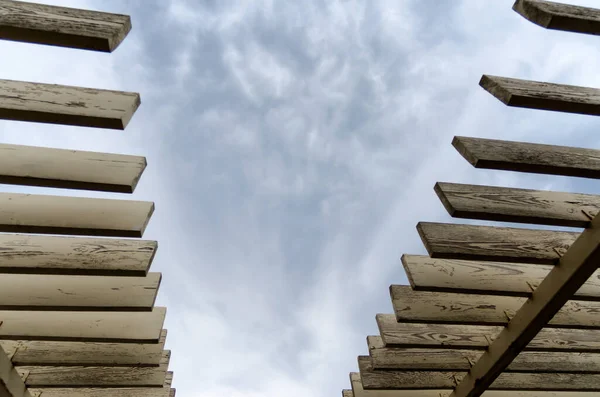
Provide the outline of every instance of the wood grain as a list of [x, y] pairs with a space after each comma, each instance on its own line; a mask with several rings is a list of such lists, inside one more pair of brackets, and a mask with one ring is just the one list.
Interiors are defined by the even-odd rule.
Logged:
[[155, 307], [152, 312], [76, 312], [54, 311], [0, 311], [0, 320], [2, 324], [0, 328], [0, 339], [21, 340], [44, 340], [69, 341], [140, 343], [158, 343], [159, 341], [166, 313], [166, 309], [162, 307]]
[[19, 373], [15, 369], [6, 353], [0, 347], [0, 397], [32, 397], [28, 391], [24, 382], [21, 378]]
[[140, 201], [88, 198], [8, 193], [0, 193], [0, 232], [100, 236], [123, 237], [142, 237], [148, 223], [154, 211], [154, 203]]
[[600, 35], [600, 10], [592, 8], [539, 0], [517, 0], [512, 8], [526, 19], [535, 24], [548, 29], [595, 35]]
[[[421, 291], [470, 293], [529, 297], [533, 291], [549, 273], [554, 265], [529, 264], [481, 261], [473, 261], [431, 258], [427, 256], [411, 255], [402, 255], [402, 262], [411, 286], [414, 290]], [[573, 297], [574, 300], [581, 300], [600, 301], [600, 270], [597, 270], [576, 293]]]
[[61, 237], [49, 236], [24, 235], [2, 234], [0, 238], [0, 273], [62, 274], [67, 275], [146, 276], [157, 248], [157, 242], [151, 241], [99, 238]]
[[113, 52], [125, 38], [131, 29], [130, 16], [93, 11], [6, 0], [0, 0], [0, 39], [22, 42], [48, 45], [104, 52]]
[[348, 390], [344, 389], [343, 391], [342, 389], [342, 397], [354, 397], [354, 395], [352, 391], [353, 390]]
[[502, 170], [543, 174], [579, 177], [596, 179], [600, 179], [600, 150], [573, 147], [548, 145], [522, 142], [518, 142], [455, 136], [452, 143], [459, 153], [476, 168]]
[[19, 145], [0, 144], [0, 183], [8, 184], [99, 191], [125, 193], [133, 193], [147, 164], [145, 157], [127, 155], [92, 152]]
[[[395, 315], [391, 314], [378, 314], [376, 318], [382, 339], [386, 345], [393, 347], [415, 347], [469, 349], [483, 350], [487, 348], [502, 330], [502, 326], [482, 326], [458, 324], [418, 323], [397, 322]], [[547, 328], [542, 329], [524, 350], [533, 351], [600, 352], [600, 330], [592, 329]]]
[[581, 233], [571, 232], [531, 229], [452, 224], [420, 222], [416, 227], [429, 255], [433, 258], [475, 260], [526, 263], [555, 264]]
[[19, 121], [34, 122], [89, 127], [124, 130], [140, 104], [140, 97], [137, 93], [95, 89], [79, 87], [6, 80], [0, 80], [0, 119]]
[[434, 189], [444, 206], [451, 216], [458, 218], [475, 219], [508, 222], [577, 227], [584, 228], [590, 224], [590, 217], [595, 216], [600, 210], [600, 196], [596, 195], [522, 189], [447, 183], [437, 183]]
[[57, 387], [47, 388], [42, 388], [34, 387], [29, 389], [33, 396], [34, 397], [119, 397], [170, 397], [170, 389], [153, 387], [121, 388], [112, 387], [94, 388], [61, 388]]
[[[409, 286], [391, 285], [390, 293], [397, 320], [404, 322], [466, 324], [471, 325], [506, 325], [514, 316], [524, 303], [526, 298], [503, 296], [496, 296], [473, 294], [445, 293], [414, 291]], [[588, 328], [600, 328], [600, 302], [568, 301], [556, 315], [550, 320], [549, 325], [553, 327]]]
[[20, 340], [0, 340], [0, 345], [11, 358], [12, 364], [20, 366], [45, 366], [49, 365], [58, 366], [158, 366], [162, 357], [167, 335], [166, 330], [162, 330], [158, 343], [115, 343], [44, 341]]

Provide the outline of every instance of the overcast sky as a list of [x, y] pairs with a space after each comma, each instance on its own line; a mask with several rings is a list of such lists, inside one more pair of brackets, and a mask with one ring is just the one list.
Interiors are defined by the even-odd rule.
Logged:
[[[365, 336], [376, 333], [375, 313], [392, 313], [388, 290], [390, 283], [407, 284], [399, 256], [425, 253], [414, 226], [419, 221], [451, 221], [432, 189], [440, 181], [597, 193], [598, 189], [588, 181], [472, 169], [450, 145], [454, 135], [472, 136], [597, 148], [600, 140], [594, 117], [508, 108], [477, 86], [482, 74], [600, 87], [600, 38], [545, 30], [528, 22], [512, 11], [512, 0], [237, 0], [50, 0], [38, 2], [130, 14], [134, 29], [113, 55], [0, 41], [0, 78], [141, 92], [142, 104], [126, 131], [120, 131], [0, 121], [2, 142], [145, 155], [150, 163], [134, 195], [102, 194], [34, 188], [1, 187], [8, 191], [151, 200], [158, 206], [144, 238], [159, 240], [159, 249], [152, 270], [164, 272], [158, 304], [167, 306], [168, 347], [173, 350], [171, 364], [179, 397], [339, 397], [341, 388], [349, 388], [348, 372], [357, 370], [356, 356], [367, 353]], [[593, 6], [596, 0], [562, 1]]]

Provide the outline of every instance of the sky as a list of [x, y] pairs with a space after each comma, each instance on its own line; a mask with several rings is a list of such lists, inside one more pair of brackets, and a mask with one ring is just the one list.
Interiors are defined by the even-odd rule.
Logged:
[[[595, 117], [506, 107], [477, 85], [482, 74], [600, 87], [600, 38], [545, 30], [512, 12], [512, 0], [375, 0], [365, 1], [343, 0], [39, 0], [43, 3], [129, 14], [134, 28], [115, 53], [107, 54], [0, 41], [0, 78], [139, 92], [143, 103], [125, 131], [0, 121], [0, 140], [8, 143], [145, 155], [149, 165], [133, 195], [3, 186], [2, 191], [117, 198], [154, 201], [157, 208], [144, 237], [160, 242], [152, 270], [164, 273], [157, 305], [167, 306], [168, 347], [172, 350], [171, 364], [179, 397], [339, 397], [341, 389], [350, 387], [348, 373], [357, 370], [356, 356], [367, 354], [366, 336], [376, 334], [375, 313], [393, 313], [388, 290], [389, 284], [408, 284], [399, 259], [402, 254], [426, 254], [415, 228], [418, 221], [472, 223], [450, 218], [432, 190], [436, 181], [594, 193], [598, 186], [586, 180], [473, 169], [450, 145], [456, 135], [596, 148], [600, 143]], [[565, 3], [594, 6], [595, 0], [561, 1]]]

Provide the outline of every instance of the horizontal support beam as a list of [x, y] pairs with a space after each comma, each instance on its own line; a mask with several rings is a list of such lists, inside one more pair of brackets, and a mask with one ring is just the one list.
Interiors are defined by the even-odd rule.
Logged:
[[0, 311], [0, 318], [2, 322], [0, 329], [0, 339], [23, 340], [87, 341], [92, 342], [152, 343], [159, 343], [166, 312], [165, 307], [155, 307], [152, 312], [84, 312], [44, 311]]
[[592, 8], [539, 0], [517, 0], [512, 9], [531, 22], [535, 24], [548, 29], [578, 33], [596, 35], [600, 35], [600, 10]]
[[70, 86], [6, 80], [0, 80], [0, 119], [19, 121], [34, 122], [100, 128], [124, 130], [140, 104], [140, 97], [138, 93], [104, 90]]
[[31, 146], [0, 144], [0, 183], [5, 184], [60, 188], [125, 193], [133, 193], [147, 164], [146, 157], [126, 155], [50, 148]]
[[[391, 285], [390, 293], [397, 320], [403, 322], [468, 324], [473, 325], [507, 325], [528, 298], [502, 296], [414, 291], [409, 286]], [[600, 328], [600, 317], [596, 315], [600, 310], [600, 302], [574, 301], [568, 301], [548, 323], [552, 327], [589, 328]]]
[[572, 147], [487, 139], [455, 136], [451, 143], [463, 157], [476, 168], [512, 171], [540, 174], [578, 177], [600, 179], [600, 150]]
[[[548, 274], [555, 265], [527, 264], [502, 262], [472, 261], [448, 259], [438, 259], [417, 255], [402, 255], [402, 262], [411, 286], [415, 291], [471, 293], [529, 297], [532, 293]], [[579, 300], [600, 301], [600, 270], [597, 270], [575, 294], [572, 299]]]
[[78, 276], [5, 274], [0, 277], [0, 310], [65, 310], [70, 311], [79, 310], [86, 311], [90, 310], [101, 311], [152, 311], [161, 281], [161, 273], [150, 273], [145, 277], [122, 277]]
[[450, 215], [456, 218], [474, 219], [507, 222], [586, 228], [592, 219], [600, 210], [600, 196], [596, 195], [497, 187], [447, 183], [438, 182], [435, 186], [435, 191]]
[[123, 239], [93, 238], [0, 234], [0, 273], [56, 274], [71, 275], [139, 276], [145, 276], [149, 269], [157, 248], [157, 241], [150, 241]]
[[20, 366], [44, 366], [48, 365], [59, 366], [158, 366], [162, 357], [168, 331], [162, 330], [158, 343], [113, 343], [81, 342], [45, 341], [25, 340], [0, 340], [0, 346], [11, 358], [12, 364]]
[[19, 373], [15, 369], [6, 353], [0, 347], [0, 397], [33, 397], [28, 391], [24, 382], [21, 378]]
[[111, 387], [93, 388], [62, 388], [58, 387], [44, 388], [33, 387], [29, 389], [34, 397], [171, 397], [171, 389], [155, 387], [146, 387], [124, 388]]
[[599, 116], [600, 112], [600, 89], [577, 86], [534, 81], [487, 75], [482, 75], [479, 85], [507, 106], [532, 109], [554, 111]]
[[101, 236], [118, 237], [142, 237], [148, 223], [154, 211], [154, 203], [141, 201], [56, 196], [8, 193], [0, 193], [0, 232], [9, 233], [26, 233]]
[[555, 264], [581, 233], [558, 231], [485, 226], [421, 222], [416, 226], [420, 236], [430, 256], [436, 258], [492, 261], [526, 263]]
[[125, 38], [131, 29], [131, 21], [129, 16], [86, 10], [7, 0], [0, 0], [0, 39], [22, 42], [105, 52], [113, 52]]

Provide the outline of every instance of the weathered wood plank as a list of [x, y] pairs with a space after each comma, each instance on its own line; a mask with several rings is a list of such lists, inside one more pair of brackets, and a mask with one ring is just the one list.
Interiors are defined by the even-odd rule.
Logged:
[[[519, 297], [483, 295], [475, 294], [443, 293], [419, 291], [413, 291], [409, 286], [391, 285], [390, 293], [397, 320], [403, 322], [468, 324], [473, 325], [506, 325], [515, 315], [527, 299]], [[600, 317], [596, 315], [600, 310], [600, 302], [576, 301], [568, 301], [556, 315], [550, 320], [549, 325], [555, 327], [586, 328], [600, 328]]]
[[161, 280], [161, 273], [150, 273], [145, 277], [117, 277], [83, 276], [39, 275], [3, 274], [0, 278], [0, 310], [64, 310], [71, 311], [75, 310], [118, 311], [152, 311]]
[[455, 136], [452, 143], [459, 153], [476, 168], [512, 171], [600, 179], [600, 150], [519, 142]]
[[[380, 336], [369, 336], [367, 340], [371, 361], [374, 369], [421, 370], [452, 371], [468, 371], [473, 364], [483, 355], [483, 350], [475, 350], [444, 348], [433, 349], [429, 348], [409, 348], [387, 347]], [[513, 372], [574, 372], [600, 373], [600, 353], [581, 353], [524, 351], [507, 367], [506, 371]]]
[[353, 390], [348, 390], [344, 389], [343, 391], [342, 389], [342, 397], [354, 397], [354, 395], [352, 391]]
[[170, 389], [154, 387], [120, 388], [113, 387], [91, 388], [61, 388], [57, 387], [45, 388], [36, 388], [29, 388], [34, 397], [170, 397]]
[[2, 234], [0, 238], [0, 273], [62, 274], [67, 275], [146, 276], [157, 249], [157, 241], [149, 241], [121, 239], [64, 237], [27, 235]]
[[88, 198], [7, 193], [0, 193], [0, 232], [99, 236], [122, 237], [142, 237], [146, 227], [154, 211], [154, 203], [141, 201]]
[[140, 104], [140, 96], [136, 93], [58, 85], [6, 80], [0, 80], [0, 119], [19, 121], [35, 122], [123, 130], [127, 125]]
[[517, 0], [512, 8], [526, 19], [535, 24], [548, 29], [579, 33], [595, 35], [600, 35], [600, 10], [592, 8], [539, 0]]
[[581, 233], [575, 232], [484, 226], [420, 222], [416, 227], [429, 255], [434, 258], [474, 260], [527, 263], [555, 264]]
[[0, 144], [0, 183], [8, 184], [73, 189], [125, 193], [133, 193], [141, 176], [147, 165], [146, 158], [139, 156], [82, 151], [18, 145]]
[[158, 343], [167, 309], [160, 307], [155, 307], [152, 312], [76, 312], [54, 311], [0, 311], [0, 320], [2, 324], [0, 328], [0, 339], [23, 340], [40, 340], [106, 342], [139, 343]]
[[6, 353], [0, 347], [0, 397], [32, 397], [28, 391], [24, 382], [21, 378], [19, 373], [15, 369]]
[[507, 106], [543, 110], [590, 115], [600, 115], [600, 89], [577, 86], [534, 81], [487, 75], [483, 75], [479, 85]]
[[[395, 315], [391, 314], [378, 314], [376, 318], [382, 340], [388, 345], [394, 347], [414, 347], [472, 349], [486, 349], [502, 330], [502, 326], [482, 326], [458, 324], [416, 323], [397, 322]], [[543, 328], [527, 346], [525, 350], [536, 351], [594, 352], [600, 352], [600, 329]]]
[[600, 196], [596, 195], [497, 187], [446, 183], [437, 183], [434, 189], [444, 206], [451, 216], [458, 218], [474, 219], [520, 223], [528, 223], [559, 226], [579, 227], [584, 228], [588, 226], [592, 217], [600, 211]]
[[0, 0], [0, 39], [22, 42], [98, 51], [103, 52], [113, 52], [125, 38], [131, 29], [131, 21], [129, 16], [95, 11], [30, 3], [8, 0]]
[[[471, 293], [529, 297], [551, 270], [554, 265], [527, 264], [500, 262], [455, 260], [447, 259], [435, 259], [427, 256], [413, 255], [402, 255], [402, 262], [411, 286], [415, 290], [419, 291]], [[587, 300], [596, 301], [600, 300], [600, 270], [597, 270], [576, 293], [573, 297], [574, 300]]]
[[42, 366], [46, 365], [65, 366], [158, 366], [163, 353], [167, 334], [166, 330], [162, 330], [158, 343], [112, 343], [45, 341], [19, 340], [0, 340], [0, 345], [11, 358], [12, 364], [22, 366]]

